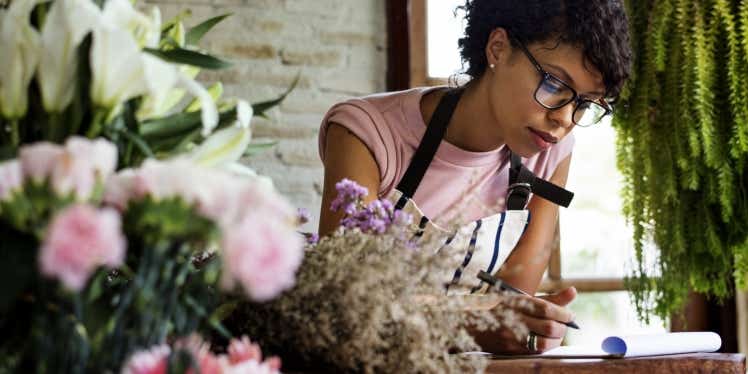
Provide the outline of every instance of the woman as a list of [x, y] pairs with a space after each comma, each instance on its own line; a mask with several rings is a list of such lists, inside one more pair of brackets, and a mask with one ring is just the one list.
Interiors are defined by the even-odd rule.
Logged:
[[[571, 132], [577, 126], [592, 126], [612, 112], [611, 106], [629, 75], [631, 56], [626, 15], [620, 1], [586, 0], [546, 1], [468, 0], [463, 8], [467, 22], [464, 37], [458, 42], [463, 63], [471, 80], [460, 88], [441, 87], [417, 88], [400, 92], [379, 94], [334, 105], [324, 118], [320, 132], [320, 153], [325, 166], [325, 179], [319, 231], [321, 236], [330, 232], [339, 224], [342, 212], [331, 212], [328, 207], [334, 198], [336, 182], [348, 178], [377, 193], [367, 198], [388, 197], [401, 190], [406, 173], [415, 162], [414, 154], [427, 137], [441, 136], [433, 155], [427, 155], [410, 200], [434, 223], [465, 222], [505, 210], [511, 154], [522, 156], [521, 163], [539, 177], [561, 187], [566, 183], [574, 140]], [[506, 353], [540, 352], [559, 345], [573, 316], [564, 306], [574, 299], [576, 291], [572, 287], [539, 299], [523, 295], [534, 308], [515, 307], [531, 333], [519, 342], [508, 329], [475, 335], [484, 350]], [[533, 197], [526, 206], [532, 217], [524, 233], [498, 274], [503, 281], [532, 295], [537, 290], [547, 263], [558, 212], [556, 203]], [[433, 129], [441, 120], [443, 134]]]

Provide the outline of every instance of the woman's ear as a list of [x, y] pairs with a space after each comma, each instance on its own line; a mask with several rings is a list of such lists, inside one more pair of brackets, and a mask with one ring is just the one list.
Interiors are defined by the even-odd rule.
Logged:
[[489, 36], [485, 51], [486, 52], [487, 64], [489, 67], [505, 63], [509, 58], [512, 49], [508, 33], [504, 28], [499, 27], [494, 29]]

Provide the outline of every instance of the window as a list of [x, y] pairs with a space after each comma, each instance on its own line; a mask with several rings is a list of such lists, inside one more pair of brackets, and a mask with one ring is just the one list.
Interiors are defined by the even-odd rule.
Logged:
[[[575, 130], [576, 143], [567, 188], [576, 193], [571, 209], [561, 208], [556, 244], [541, 290], [551, 290], [570, 285], [575, 285], [581, 294], [571, 306], [583, 326], [583, 331], [569, 331], [567, 342], [577, 344], [592, 343], [609, 334], [657, 332], [665, 331], [664, 322], [653, 319], [651, 325], [642, 325], [637, 319], [628, 295], [623, 289], [623, 277], [631, 264], [633, 243], [631, 230], [622, 215], [620, 193], [622, 178], [616, 167], [615, 132], [609, 120], [596, 126]], [[460, 72], [461, 66], [457, 43], [462, 34], [463, 22], [461, 13], [454, 15], [455, 8], [465, 2], [461, 0], [410, 0], [411, 23], [410, 86], [446, 84], [448, 77]]]

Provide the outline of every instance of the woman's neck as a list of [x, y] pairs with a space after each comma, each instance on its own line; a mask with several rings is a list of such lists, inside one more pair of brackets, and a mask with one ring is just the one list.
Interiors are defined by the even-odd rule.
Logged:
[[[476, 152], [485, 152], [495, 150], [504, 144], [503, 137], [497, 134], [497, 127], [494, 122], [488, 99], [488, 92], [482, 79], [476, 79], [466, 86], [451, 119], [444, 138], [449, 143], [467, 151]], [[425, 122], [428, 124], [445, 90], [438, 90], [426, 95], [421, 102], [421, 112]]]

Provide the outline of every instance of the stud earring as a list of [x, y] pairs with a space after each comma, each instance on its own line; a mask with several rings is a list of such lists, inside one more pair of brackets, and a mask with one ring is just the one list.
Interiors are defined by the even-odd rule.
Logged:
[[495, 66], [493, 63], [488, 66], [493, 70], [495, 67]]

